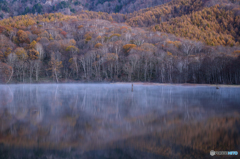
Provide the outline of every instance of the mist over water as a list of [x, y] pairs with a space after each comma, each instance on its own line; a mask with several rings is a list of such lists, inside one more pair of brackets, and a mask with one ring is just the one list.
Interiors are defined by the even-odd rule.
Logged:
[[46, 158], [50, 157], [57, 158], [122, 158], [182, 158], [186, 157], [193, 158], [206, 158], [210, 157], [209, 153], [212, 149], [221, 151], [234, 150], [239, 150], [240, 141], [239, 136], [240, 132], [239, 128], [240, 124], [239, 120], [240, 112], [240, 89], [236, 87], [221, 87], [218, 91], [215, 87], [203, 86], [152, 85], [134, 85], [133, 92], [130, 84], [46, 84], [26, 85], [22, 84], [20, 85], [0, 85], [0, 158], [4, 156], [11, 158], [19, 158], [23, 157], [30, 158]]

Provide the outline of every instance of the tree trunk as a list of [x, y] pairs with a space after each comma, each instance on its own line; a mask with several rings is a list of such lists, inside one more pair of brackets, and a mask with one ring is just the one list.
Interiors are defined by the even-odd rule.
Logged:
[[5, 83], [9, 83], [10, 79], [11, 80], [14, 70], [13, 72], [13, 67], [12, 69], [11, 74], [8, 81]]
[[56, 69], [54, 69], [54, 71], [57, 83], [58, 83], [58, 79]]

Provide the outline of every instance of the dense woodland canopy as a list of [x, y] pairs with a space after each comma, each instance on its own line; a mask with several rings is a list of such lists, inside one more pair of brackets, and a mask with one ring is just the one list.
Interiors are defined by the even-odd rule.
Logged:
[[145, 8], [147, 8], [163, 4], [168, 2], [172, 0], [0, 0], [0, 18], [6, 18], [12, 16], [23, 15], [31, 13], [34, 14], [41, 14], [48, 13], [61, 12], [67, 14], [76, 13], [84, 9], [85, 10], [98, 11], [110, 13], [129, 13]]
[[173, 0], [171, 2], [158, 6], [137, 11], [130, 14], [126, 14], [114, 13], [110, 14], [103, 12], [83, 11], [70, 15], [65, 15], [61, 13], [48, 13], [35, 15], [31, 14], [16, 16], [0, 20], [0, 79], [2, 83], [12, 83], [19, 82], [30, 83], [50, 81], [59, 82], [82, 81], [108, 81], [143, 81], [173, 83], [213, 83], [236, 84], [240, 84], [240, 68], [239, 25], [240, 19], [239, 4], [238, 0], [229, 1], [225, 0], [220, 1], [184, 0]]

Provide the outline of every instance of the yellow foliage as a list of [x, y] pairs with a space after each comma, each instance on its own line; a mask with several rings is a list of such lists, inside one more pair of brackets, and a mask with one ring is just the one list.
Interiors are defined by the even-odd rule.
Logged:
[[[158, 31], [174, 34], [177, 36], [184, 37], [195, 40], [196, 39], [204, 42], [208, 45], [214, 46], [221, 45], [227, 45], [231, 46], [238, 45], [239, 34], [236, 32], [239, 32], [239, 29], [237, 29], [235, 24], [237, 23], [239, 24], [238, 16], [235, 16], [232, 10], [227, 11], [216, 4], [215, 6], [203, 8], [202, 10], [194, 12], [191, 15], [172, 18], [169, 21], [163, 22], [159, 25], [155, 26], [155, 29]], [[198, 10], [197, 6], [201, 5], [202, 1], [196, 0], [192, 7], [192, 8]], [[191, 5], [187, 2], [186, 0], [187, 5]], [[200, 4], [194, 7], [196, 4]]]
[[181, 42], [179, 41], [167, 41], [167, 44], [170, 45], [172, 44], [173, 45], [178, 48], [181, 46]]
[[49, 34], [46, 30], [39, 35], [40, 37], [44, 37], [49, 38]]
[[100, 43], [98, 43], [93, 47], [97, 48], [101, 48], [103, 45]]
[[96, 39], [96, 40], [100, 40], [102, 37], [99, 35]]
[[0, 59], [1, 61], [4, 57], [4, 54], [0, 51]]
[[68, 62], [71, 63], [73, 62], [73, 58], [70, 58]]
[[153, 44], [149, 43], [145, 43], [140, 46], [142, 50], [143, 49], [145, 51], [150, 51], [154, 52], [156, 49], [156, 48]]
[[167, 55], [169, 56], [173, 56], [171, 52], [167, 51]]
[[19, 48], [21, 47], [17, 48], [15, 51], [15, 55], [16, 54], [19, 60], [23, 60], [23, 61], [27, 59], [28, 57], [26, 50], [23, 48]]
[[232, 53], [232, 54], [237, 57], [240, 56], [240, 50], [237, 50]]
[[35, 47], [37, 43], [34, 39], [30, 44], [30, 48], [32, 49], [35, 48]]
[[55, 38], [55, 40], [62, 40], [61, 36], [58, 34]]
[[73, 39], [71, 39], [69, 43], [71, 44], [69, 45], [76, 45], [76, 41]]
[[110, 39], [115, 36], [117, 37], [121, 37], [121, 34], [116, 34], [118, 33], [114, 34], [109, 37]]
[[128, 28], [129, 27], [123, 26], [119, 29], [122, 30], [128, 30]]
[[11, 52], [13, 50], [9, 47], [8, 47], [4, 54], [6, 58]]
[[39, 52], [34, 49], [30, 49], [29, 51], [28, 49], [28, 55], [30, 60], [34, 60], [38, 59], [39, 55]]
[[232, 53], [236, 54], [240, 54], [240, 50], [237, 50]]
[[28, 42], [28, 36], [26, 32], [22, 30], [19, 30], [17, 33], [18, 38], [20, 42], [25, 43], [23, 42]]
[[46, 70], [58, 71], [57, 70], [63, 67], [62, 62], [63, 61], [59, 61], [55, 59], [54, 59], [49, 62], [50, 68]]
[[36, 40], [37, 42], [41, 40], [41, 38], [39, 36]]
[[67, 47], [66, 50], [66, 51], [77, 52], [78, 50], [78, 48], [72, 45], [71, 45]]
[[104, 55], [104, 59], [108, 61], [116, 61], [118, 59], [118, 55], [114, 53], [108, 53]]
[[49, 34], [49, 40], [54, 40], [51, 34]]
[[15, 36], [13, 36], [13, 42], [17, 44], [19, 43], [18, 38]]
[[123, 46], [124, 51], [127, 53], [133, 48], [137, 46], [134, 44], [127, 44]]
[[85, 41], [87, 41], [87, 42], [91, 40], [92, 38], [89, 34], [87, 37], [86, 35]]

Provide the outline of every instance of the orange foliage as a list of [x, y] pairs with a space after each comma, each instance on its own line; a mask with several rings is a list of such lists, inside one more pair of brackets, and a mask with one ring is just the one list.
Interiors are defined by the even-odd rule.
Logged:
[[172, 45], [176, 47], [177, 48], [179, 48], [181, 46], [181, 42], [179, 41], [167, 41], [167, 45]]
[[119, 29], [122, 30], [128, 30], [128, 27], [127, 26], [123, 26]]
[[13, 68], [9, 65], [8, 65], [5, 63], [0, 62], [0, 81], [4, 82], [8, 82], [8, 79], [9, 81], [12, 75]]
[[44, 31], [40, 34], [39, 35], [40, 37], [44, 37], [49, 38], [49, 34], [46, 30]]
[[108, 53], [104, 55], [104, 59], [107, 61], [116, 61], [118, 59], [118, 55], [114, 53]]
[[59, 33], [62, 34], [65, 38], [67, 34], [67, 32], [63, 31]]
[[124, 52], [127, 53], [133, 48], [137, 46], [134, 44], [127, 44], [123, 46]]
[[28, 55], [30, 60], [34, 60], [38, 59], [39, 53], [39, 52], [34, 49], [30, 49], [28, 52]]
[[18, 47], [15, 51], [16, 54], [19, 60], [21, 60], [25, 61], [28, 57], [26, 50], [23, 48]]
[[69, 51], [73, 53], [78, 51], [78, 48], [74, 46], [71, 45], [67, 47], [66, 50], [67, 51]]
[[167, 51], [167, 55], [169, 56], [173, 56], [171, 52]]
[[76, 45], [76, 41], [73, 39], [72, 38], [69, 42], [70, 45]]
[[37, 42], [41, 40], [41, 37], [38, 37], [36, 40]]
[[110, 39], [115, 36], [117, 37], [121, 37], [121, 34], [118, 34], [116, 33], [114, 34], [109, 37]]
[[13, 50], [9, 47], [8, 47], [4, 54], [6, 58], [11, 52]]
[[231, 46], [238, 45], [240, 39], [239, 30], [240, 20], [238, 16], [234, 15], [234, 11], [228, 11], [217, 5], [212, 7], [203, 9], [199, 11], [193, 12], [192, 14], [174, 18], [170, 19], [169, 21], [163, 22], [159, 25], [156, 25], [155, 28], [158, 31], [174, 34], [177, 36], [184, 37], [195, 40], [203, 41], [208, 45], [214, 46], [221, 45], [226, 45]]
[[103, 45], [100, 43], [98, 43], [93, 47], [97, 48], [101, 48]]
[[91, 40], [92, 38], [91, 33], [86, 33], [84, 37], [85, 37], [85, 41], [87, 42]]
[[34, 39], [30, 44], [30, 48], [32, 49], [35, 48], [35, 47], [37, 43]]
[[28, 36], [28, 35], [25, 31], [21, 30], [20, 29], [17, 33], [18, 39], [19, 42], [24, 43], [29, 43], [30, 42]]
[[83, 25], [79, 25], [78, 28], [79, 29], [83, 28]]
[[4, 56], [3, 52], [1, 50], [0, 52], [0, 61], [3, 60]]
[[236, 57], [240, 56], [240, 50], [237, 50], [232, 53], [235, 57]]

